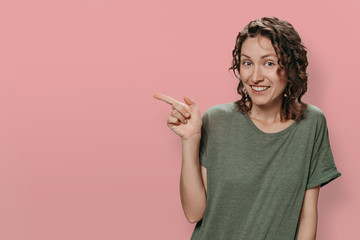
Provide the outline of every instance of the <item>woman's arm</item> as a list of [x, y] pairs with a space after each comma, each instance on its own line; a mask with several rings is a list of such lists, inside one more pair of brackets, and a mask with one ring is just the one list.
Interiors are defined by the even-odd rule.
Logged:
[[297, 240], [315, 240], [316, 238], [317, 225], [318, 215], [317, 209], [319, 192], [320, 188], [320, 185], [317, 186], [312, 188], [305, 191], [305, 194], [301, 211], [299, 222], [299, 226]]
[[199, 148], [200, 140], [201, 136], [200, 135], [188, 140], [182, 140], [182, 162], [180, 182], [180, 191], [181, 201], [184, 212], [187, 219], [190, 223], [194, 223], [202, 219], [205, 211], [206, 205], [206, 193], [204, 185], [201, 174], [199, 159]]

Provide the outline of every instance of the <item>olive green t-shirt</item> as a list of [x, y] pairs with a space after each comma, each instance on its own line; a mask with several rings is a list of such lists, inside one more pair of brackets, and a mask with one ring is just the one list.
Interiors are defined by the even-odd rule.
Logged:
[[322, 187], [341, 175], [335, 165], [330, 145], [326, 119], [322, 111], [315, 106], [308, 104], [308, 108], [305, 112], [306, 118], [292, 124], [284, 130], [273, 133], [265, 133], [254, 124], [247, 114], [239, 112], [234, 102], [214, 106], [208, 109], [202, 117], [202, 136], [200, 141], [199, 156], [200, 164], [207, 168], [207, 204], [203, 219], [197, 222], [190, 240], [287, 240], [296, 239], [297, 235], [299, 219], [305, 191], [318, 185]]

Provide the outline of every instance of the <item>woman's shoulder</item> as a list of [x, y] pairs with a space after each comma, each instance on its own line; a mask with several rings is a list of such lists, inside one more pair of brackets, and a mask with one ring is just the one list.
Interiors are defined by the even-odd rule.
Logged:
[[305, 114], [307, 119], [314, 121], [318, 121], [323, 122], [321, 121], [326, 121], [326, 118], [324, 112], [318, 107], [309, 103], [305, 103], [307, 104], [306, 114]]
[[325, 126], [327, 125], [326, 120], [325, 114], [324, 114], [323, 110], [316, 106], [309, 103], [305, 103], [307, 104], [307, 108], [305, 111], [305, 116], [304, 123], [308, 124], [309, 125], [316, 125]]
[[220, 115], [222, 115], [234, 112], [235, 108], [235, 104], [234, 102], [231, 102], [227, 103], [223, 103], [212, 106], [207, 109], [204, 113], [204, 115], [212, 116], [212, 117]]

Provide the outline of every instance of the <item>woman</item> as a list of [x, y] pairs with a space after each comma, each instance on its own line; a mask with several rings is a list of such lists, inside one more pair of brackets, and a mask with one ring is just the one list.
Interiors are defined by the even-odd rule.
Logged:
[[236, 102], [221, 104], [209, 108], [202, 117], [196, 104], [192, 98], [184, 97], [186, 105], [160, 93], [153, 96], [172, 105], [173, 110], [167, 124], [175, 133], [181, 136], [183, 154], [180, 185], [181, 200], [184, 212], [189, 222], [196, 223], [191, 239], [198, 240], [242, 239], [246, 240], [269, 239], [267, 240], [315, 239], [317, 226], [317, 203], [320, 188], [341, 175], [335, 165], [330, 145], [326, 119], [322, 111], [314, 105], [303, 103], [301, 98], [307, 90], [307, 52], [298, 34], [291, 24], [275, 17], [264, 17], [259, 20], [252, 21], [238, 34], [234, 51], [231, 69], [239, 80], [238, 92], [242, 97]]

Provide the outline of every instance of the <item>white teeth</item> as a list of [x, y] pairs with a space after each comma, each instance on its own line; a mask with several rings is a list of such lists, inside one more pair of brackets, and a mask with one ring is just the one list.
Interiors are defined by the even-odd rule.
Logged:
[[270, 87], [257, 87], [251, 86], [254, 90], [259, 91], [263, 91], [269, 88]]

